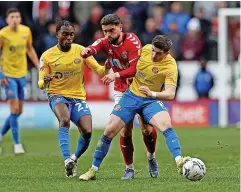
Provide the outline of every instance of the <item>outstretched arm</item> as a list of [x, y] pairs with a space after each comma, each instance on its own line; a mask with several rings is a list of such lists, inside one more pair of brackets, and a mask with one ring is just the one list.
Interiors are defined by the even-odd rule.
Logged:
[[169, 101], [174, 99], [175, 97], [176, 90], [176, 86], [170, 85], [166, 85], [165, 88], [165, 90], [160, 92], [156, 92], [152, 91], [146, 86], [141, 86], [139, 89], [142, 93], [149, 97], [157, 98], [157, 99], [165, 101]]
[[93, 56], [87, 58], [86, 57], [85, 62], [89, 68], [90, 68], [94, 71], [100, 76], [103, 76], [107, 74], [110, 68], [110, 64], [109, 66], [108, 61], [107, 63], [106, 61], [104, 66], [102, 66], [97, 62]]
[[30, 30], [29, 29], [29, 33], [27, 43], [27, 54], [33, 63], [35, 67], [39, 70], [39, 63], [37, 55], [35, 50], [32, 44], [32, 34]]
[[44, 89], [48, 87], [46, 86], [48, 86], [50, 81], [53, 79], [53, 76], [49, 74], [50, 71], [48, 63], [43, 59], [45, 58], [40, 58], [40, 66], [39, 75], [38, 86], [40, 89]]

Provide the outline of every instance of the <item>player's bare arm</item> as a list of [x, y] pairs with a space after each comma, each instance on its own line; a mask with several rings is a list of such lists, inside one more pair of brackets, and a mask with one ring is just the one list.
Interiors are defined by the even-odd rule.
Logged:
[[83, 60], [85, 60], [85, 64], [94, 71], [100, 76], [106, 75], [110, 69], [111, 68], [108, 62], [108, 60], [106, 61], [104, 66], [102, 66], [96, 61], [94, 57], [89, 57], [85, 59]]
[[157, 99], [165, 101], [169, 101], [174, 99], [176, 91], [176, 86], [170, 85], [166, 85], [165, 88], [165, 90], [160, 92], [156, 92], [152, 91], [146, 86], [140, 86], [139, 90], [144, 94], [149, 97], [157, 98]]
[[27, 44], [27, 54], [33, 63], [35, 67], [39, 70], [39, 63], [37, 55], [35, 50], [32, 44], [28, 43], [30, 44]]
[[[0, 65], [0, 81], [3, 86], [8, 86], [8, 81], [5, 77], [5, 76], [2, 71], [2, 65]], [[1, 53], [2, 55], [1, 49], [3, 46], [3, 41], [1, 37], [0, 40], [0, 61], [1, 59]]]

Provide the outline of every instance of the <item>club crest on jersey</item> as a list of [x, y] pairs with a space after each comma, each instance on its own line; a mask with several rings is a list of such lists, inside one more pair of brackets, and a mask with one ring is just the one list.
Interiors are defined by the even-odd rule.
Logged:
[[116, 105], [114, 108], [115, 111], [120, 111], [121, 110], [121, 106], [120, 105]]
[[128, 59], [128, 55], [126, 51], [124, 51], [123, 53], [122, 51], [121, 57], [124, 59]]
[[80, 58], [76, 58], [74, 61], [75, 64], [79, 64], [81, 62]]
[[153, 67], [152, 70], [153, 73], [156, 74], [160, 71], [159, 70], [157, 67]]
[[61, 97], [59, 97], [55, 99], [55, 101], [56, 103], [60, 101], [61, 99]]
[[27, 39], [27, 36], [25, 35], [21, 37], [23, 38], [21, 39]]
[[108, 54], [114, 55], [113, 54], [113, 53], [112, 49], [110, 49], [108, 50]]

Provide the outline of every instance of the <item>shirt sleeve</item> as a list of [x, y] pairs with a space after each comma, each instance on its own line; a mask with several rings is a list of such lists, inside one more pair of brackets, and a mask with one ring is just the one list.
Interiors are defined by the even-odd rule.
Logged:
[[128, 48], [128, 52], [129, 66], [130, 64], [129, 68], [128, 68], [124, 70], [119, 72], [120, 76], [123, 77], [133, 77], [135, 75], [136, 71], [136, 66], [138, 61], [141, 48], [142, 48], [141, 43], [138, 37], [133, 34], [130, 34], [128, 41], [129, 41], [127, 48]]
[[91, 45], [87, 47], [91, 49], [91, 55], [96, 54], [100, 52], [104, 51], [104, 42], [103, 44], [104, 39], [102, 38], [97, 40]]
[[38, 83], [38, 87], [41, 89], [45, 89], [47, 85], [44, 83], [44, 76], [48, 74], [49, 74], [50, 71], [49, 66], [44, 57], [42, 56], [41, 55], [40, 62], [39, 77]]
[[106, 63], [104, 66], [102, 66], [97, 62], [93, 56], [91, 56], [85, 59], [85, 64], [91, 69], [96, 72], [99, 76], [103, 76], [108, 73], [109, 69], [110, 69]]
[[170, 85], [177, 86], [178, 71], [177, 68], [176, 63], [174, 66], [172, 63], [171, 67], [165, 74], [165, 85]]
[[27, 43], [28, 45], [32, 45], [33, 40], [32, 39], [32, 33], [30, 29], [29, 30], [28, 34]]

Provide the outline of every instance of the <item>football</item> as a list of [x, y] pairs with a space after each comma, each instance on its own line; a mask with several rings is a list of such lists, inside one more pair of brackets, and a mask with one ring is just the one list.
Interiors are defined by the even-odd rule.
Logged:
[[191, 159], [185, 162], [182, 169], [183, 169], [183, 176], [187, 179], [191, 181], [200, 181], [206, 174], [206, 167], [204, 163], [200, 159], [196, 158], [191, 158]]

